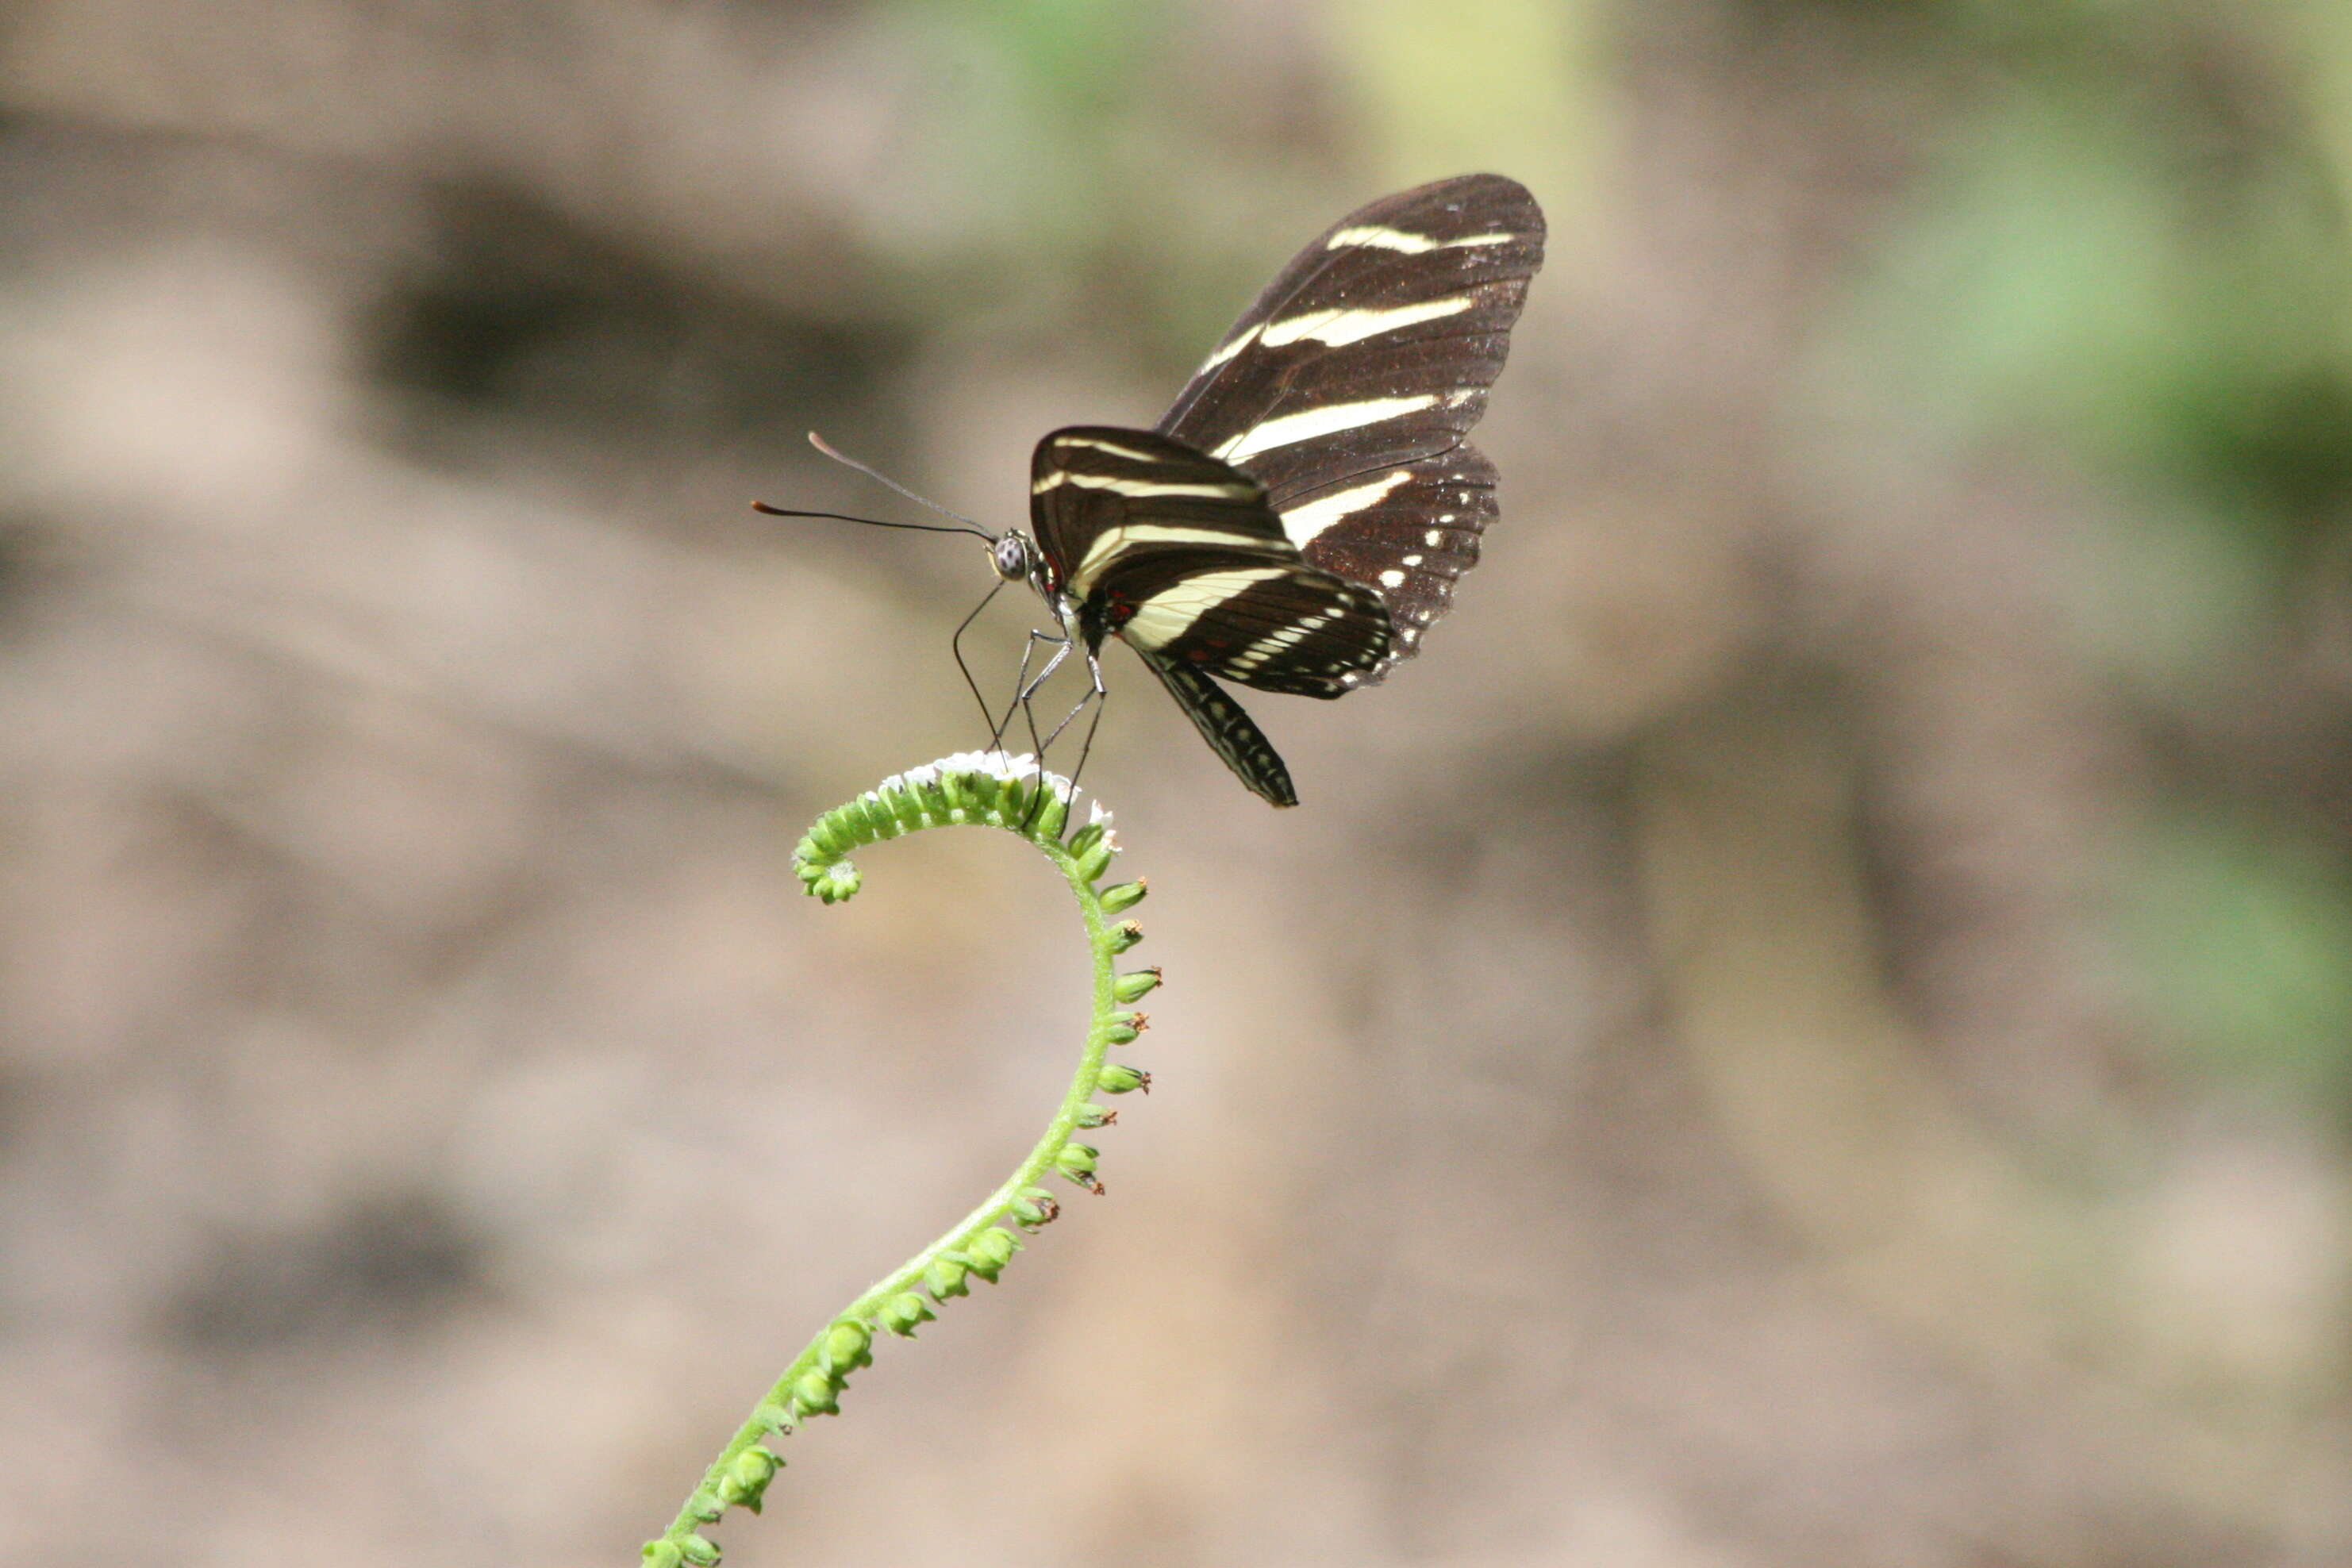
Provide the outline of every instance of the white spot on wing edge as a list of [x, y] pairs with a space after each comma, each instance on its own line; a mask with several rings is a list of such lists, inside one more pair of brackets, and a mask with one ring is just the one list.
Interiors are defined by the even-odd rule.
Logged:
[[1379, 399], [1313, 408], [1263, 421], [1225, 442], [1211, 455], [1235, 464], [1247, 456], [1361, 427], [1432, 407], [1439, 401], [1434, 394]]
[[1281, 514], [1286, 533], [1302, 549], [1324, 531], [1356, 512], [1376, 505], [1391, 492], [1412, 478], [1410, 468], [1401, 467], [1391, 469], [1366, 484], [1338, 492], [1291, 508]]
[[1439, 240], [1431, 237], [1381, 226], [1357, 226], [1337, 231], [1326, 243], [1327, 250], [1352, 247], [1366, 247], [1393, 250], [1406, 254], [1421, 254], [1438, 249], [1472, 247], [1507, 244], [1518, 237], [1506, 231], [1467, 236], [1450, 240]]
[[1304, 640], [1322, 626], [1338, 617], [1332, 614], [1323, 614], [1307, 617], [1292, 626], [1276, 630], [1249, 647], [1228, 661], [1228, 668], [1247, 670], [1253, 669], [1291, 647]]

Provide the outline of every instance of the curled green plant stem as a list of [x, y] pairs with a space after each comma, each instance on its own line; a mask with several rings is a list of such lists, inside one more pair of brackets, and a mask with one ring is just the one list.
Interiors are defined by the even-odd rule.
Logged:
[[1133, 1040], [1146, 1020], [1130, 1007], [1160, 983], [1156, 968], [1119, 973], [1115, 958], [1140, 939], [1139, 927], [1112, 919], [1142, 898], [1141, 880], [1097, 889], [1117, 850], [1108, 814], [1096, 805], [1089, 823], [1064, 839], [1072, 794], [1067, 781], [1043, 772], [1028, 758], [989, 753], [961, 753], [897, 775], [817, 819], [795, 850], [794, 868], [809, 893], [831, 905], [855, 895], [861, 877], [845, 857], [854, 848], [936, 826], [979, 826], [1006, 828], [1031, 842], [1063, 873], [1077, 903], [1093, 957], [1091, 1018], [1076, 1073], [1045, 1132], [1006, 1181], [952, 1228], [845, 1306], [791, 1363], [706, 1473], [667, 1531], [643, 1548], [646, 1568], [705, 1568], [719, 1561], [719, 1548], [698, 1530], [718, 1521], [730, 1505], [760, 1510], [763, 1491], [783, 1461], [766, 1446], [811, 1416], [835, 1413], [851, 1373], [870, 1363], [877, 1331], [909, 1338], [948, 1301], [969, 1293], [971, 1277], [992, 1284], [1022, 1246], [1018, 1232], [1041, 1227], [1058, 1214], [1058, 1200], [1040, 1182], [1052, 1173], [1098, 1194], [1098, 1150], [1074, 1136], [1115, 1119], [1094, 1097], [1149, 1088], [1149, 1074], [1106, 1059], [1108, 1047]]

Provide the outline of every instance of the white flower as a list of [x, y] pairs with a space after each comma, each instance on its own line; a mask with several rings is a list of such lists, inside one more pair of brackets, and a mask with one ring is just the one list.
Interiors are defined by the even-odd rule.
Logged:
[[[1000, 749], [984, 752], [956, 752], [918, 770], [909, 770], [908, 778], [919, 773], [934, 778], [938, 773], [957, 772], [983, 773], [1005, 782], [1022, 782], [1041, 778], [1057, 799], [1067, 802], [1073, 798], [1073, 788], [1068, 778], [1042, 769], [1036, 757], [1031, 753], [1009, 753]], [[1095, 811], [1103, 811], [1097, 801]], [[1107, 813], [1099, 819], [1108, 820]]]

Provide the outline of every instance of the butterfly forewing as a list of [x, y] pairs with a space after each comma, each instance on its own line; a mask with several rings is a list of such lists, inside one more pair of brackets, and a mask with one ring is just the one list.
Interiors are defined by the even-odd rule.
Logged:
[[1378, 665], [1391, 641], [1389, 617], [1377, 595], [1305, 562], [1254, 477], [1163, 435], [1104, 427], [1077, 427], [1055, 432], [1039, 444], [1033, 461], [1033, 524], [1062, 591], [1078, 605], [1082, 625], [1097, 635], [1115, 632], [1141, 652], [1261, 689], [1328, 697], [1346, 689], [1345, 679]]
[[1389, 663], [1411, 654], [1421, 631], [1447, 608], [1453, 582], [1476, 560], [1478, 533], [1495, 514], [1493, 466], [1464, 441], [1506, 359], [1509, 331], [1543, 255], [1541, 212], [1523, 187], [1501, 176], [1471, 174], [1376, 201], [1342, 219], [1295, 258], [1242, 317], [1177, 399], [1160, 431], [1255, 475], [1307, 562], [1378, 591], [1399, 630], [1384, 661], [1354, 675], [1349, 685], [1378, 679]]
[[1202, 552], [1251, 563], [1299, 560], [1256, 479], [1180, 442], [1152, 432], [1101, 427], [1072, 427], [1054, 432], [1039, 442], [1033, 458], [1032, 517], [1038, 542], [1064, 590], [1081, 602], [1094, 593], [1108, 567], [1156, 560], [1174, 565], [1201, 562]]

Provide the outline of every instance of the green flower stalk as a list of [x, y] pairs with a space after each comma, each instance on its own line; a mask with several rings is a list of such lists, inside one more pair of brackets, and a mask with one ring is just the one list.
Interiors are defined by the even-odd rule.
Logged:
[[809, 894], [830, 905], [855, 896], [862, 879], [846, 854], [872, 843], [940, 826], [1003, 827], [1028, 840], [1063, 873], [1077, 904], [1093, 958], [1091, 1017], [1075, 1075], [1045, 1133], [1007, 1179], [964, 1219], [845, 1307], [791, 1363], [710, 1467], [669, 1528], [642, 1550], [646, 1568], [707, 1568], [719, 1562], [719, 1547], [698, 1531], [735, 1506], [757, 1512], [783, 1460], [765, 1446], [814, 1415], [836, 1414], [852, 1373], [871, 1364], [878, 1331], [909, 1339], [948, 1302], [969, 1293], [972, 1278], [992, 1284], [1024, 1245], [1017, 1231], [1039, 1229], [1059, 1215], [1059, 1201], [1038, 1182], [1053, 1173], [1097, 1194], [1099, 1149], [1074, 1139], [1078, 1130], [1105, 1127], [1114, 1119], [1093, 1097], [1149, 1087], [1149, 1074], [1105, 1061], [1109, 1046], [1133, 1041], [1145, 1021], [1127, 1007], [1160, 984], [1157, 967], [1120, 973], [1114, 961], [1143, 935], [1135, 922], [1111, 921], [1143, 898], [1142, 880], [1097, 889], [1118, 849], [1108, 813], [1095, 804], [1088, 822], [1063, 839], [1075, 795], [1067, 780], [1043, 771], [1032, 758], [995, 752], [957, 754], [894, 776], [816, 819], [795, 849], [794, 870]]

